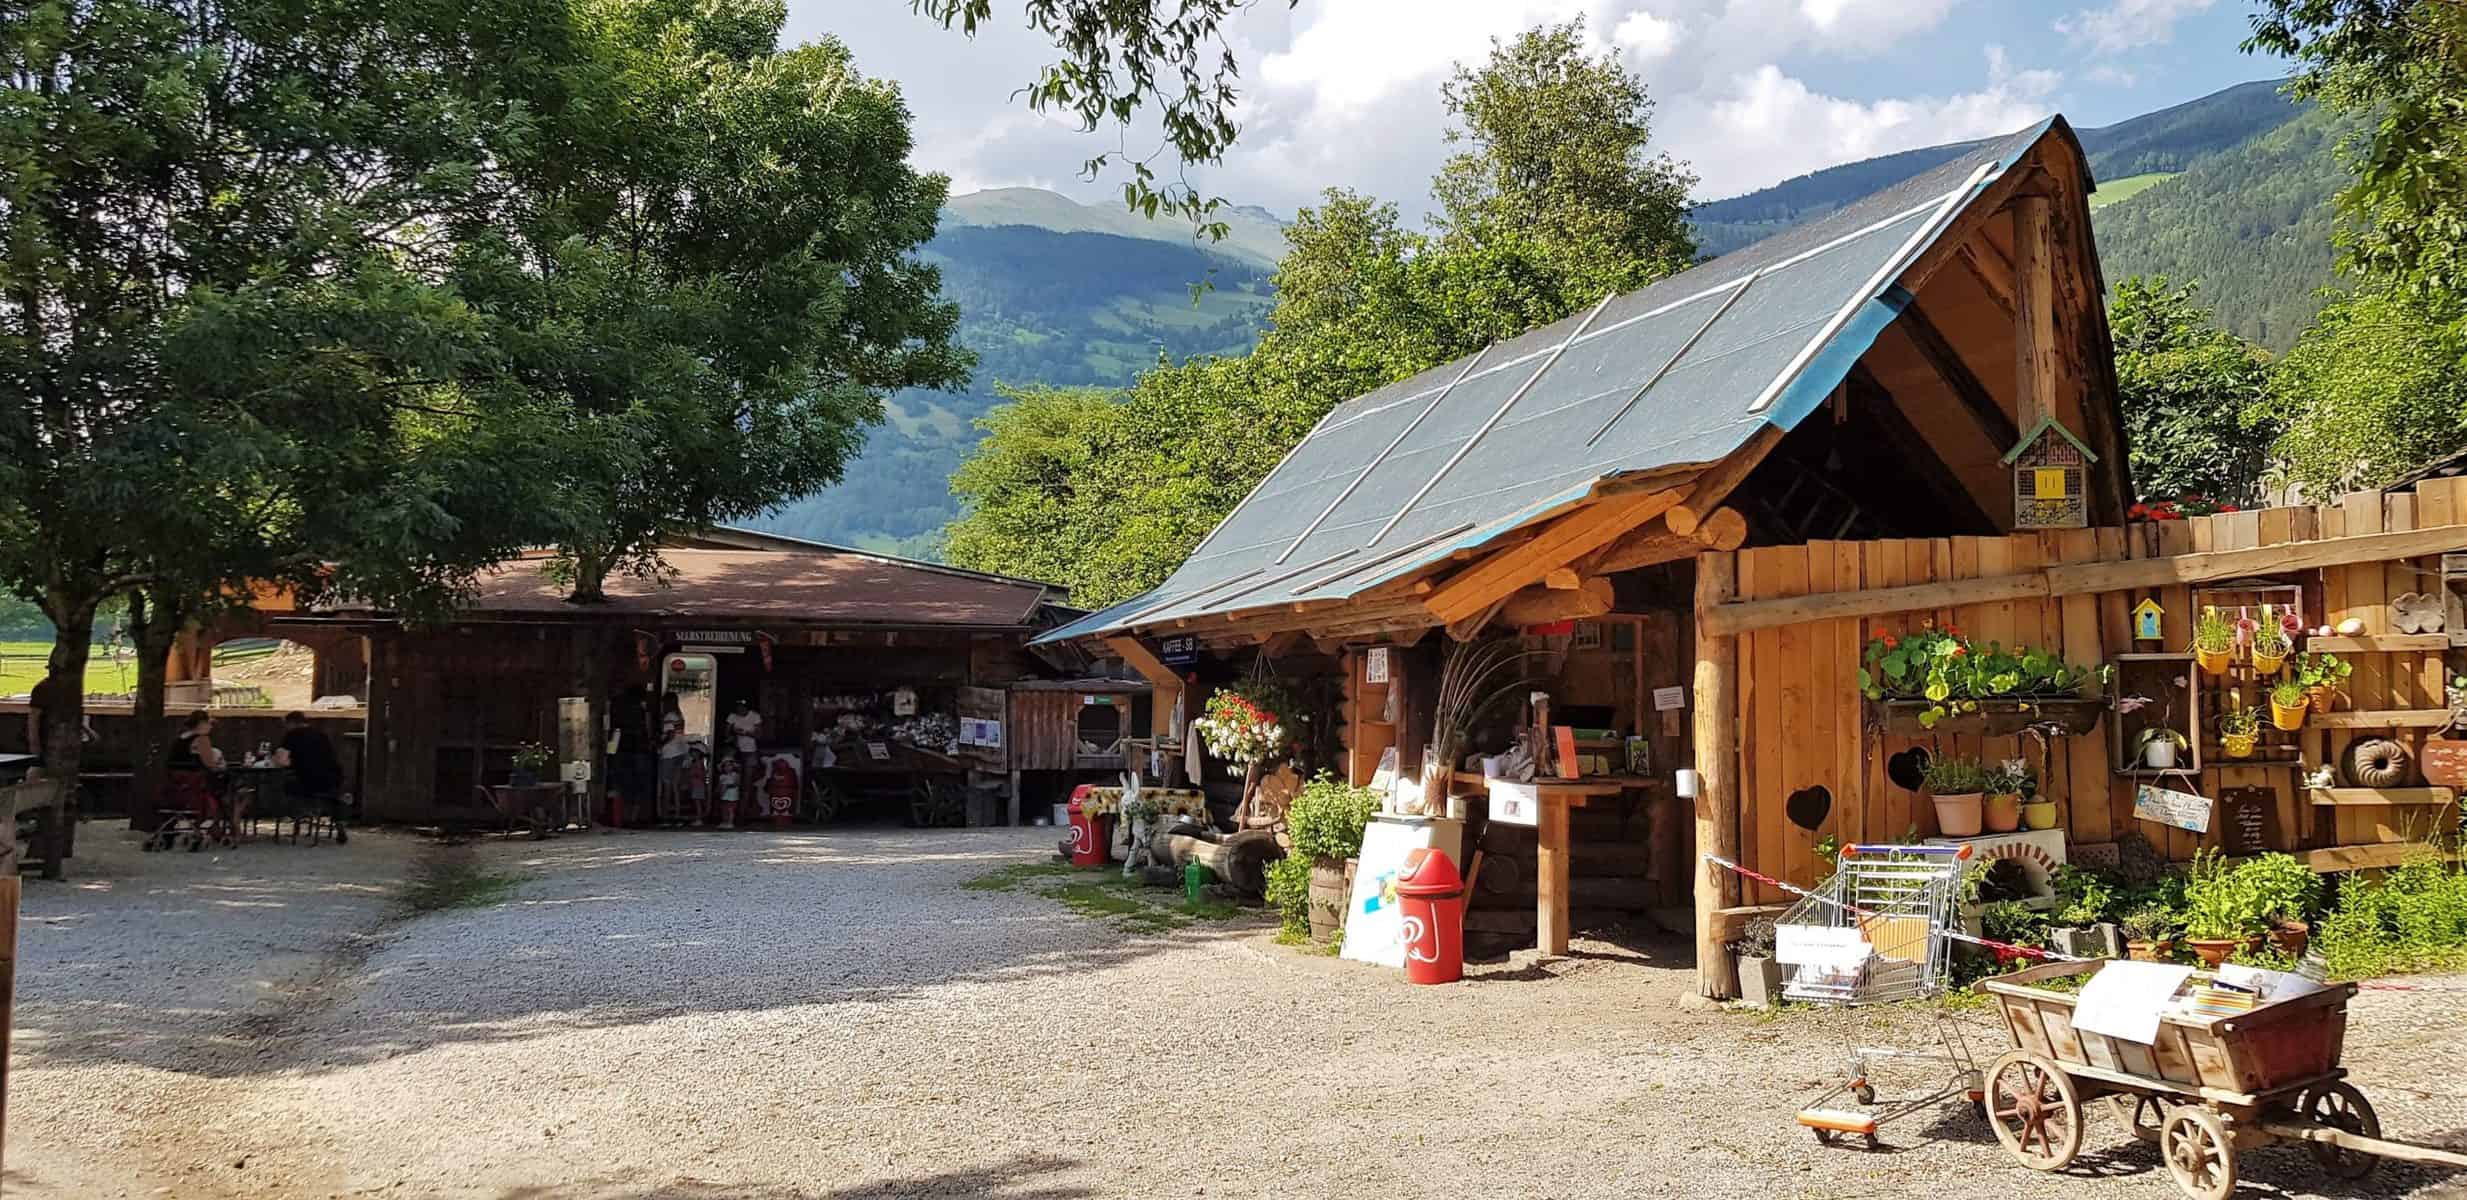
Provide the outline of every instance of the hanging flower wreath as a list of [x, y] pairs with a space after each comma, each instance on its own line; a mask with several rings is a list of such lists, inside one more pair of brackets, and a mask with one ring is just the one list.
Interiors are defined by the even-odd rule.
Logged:
[[1246, 765], [1268, 762], [1282, 756], [1291, 745], [1287, 714], [1292, 709], [1291, 698], [1280, 688], [1260, 681], [1217, 690], [1208, 700], [1203, 714], [1195, 723], [1211, 754]]

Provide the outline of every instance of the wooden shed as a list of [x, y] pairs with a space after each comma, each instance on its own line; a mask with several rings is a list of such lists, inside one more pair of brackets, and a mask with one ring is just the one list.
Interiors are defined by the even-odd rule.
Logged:
[[1015, 804], [1030, 804], [1067, 793], [1072, 784], [1092, 779], [1109, 783], [1136, 760], [1135, 742], [1147, 727], [1150, 683], [1102, 676], [1067, 679], [1019, 679], [1001, 687], [964, 688], [960, 694], [961, 755], [981, 769], [1008, 773]]
[[[1545, 658], [1551, 711], [1576, 710], [1578, 778], [1541, 780], [1539, 825], [1478, 838], [1533, 916], [1498, 925], [1556, 952], [1587, 908], [1646, 912], [1693, 933], [1707, 994], [1735, 993], [1725, 941], [1772, 896], [1707, 857], [1804, 885], [1816, 876], [1820, 843], [1935, 835], [1930, 806], [1887, 769], [1899, 749], [2006, 758], [2023, 752], [2025, 716], [1972, 714], [1916, 735], [1858, 683], [1869, 640], [1939, 622], [2097, 667], [2133, 650], [2128, 612], [2145, 596], [2166, 608], [2159, 650], [2180, 651], [2202, 589], [2254, 584], [2298, 590], [2316, 613], [2359, 615], [2365, 641], [2323, 641], [2366, 655], [2356, 699], [2394, 702], [2325, 719], [2312, 748], [2195, 779], [2221, 814], [2201, 836], [2140, 814], [2136, 769], [2113, 753], [2116, 718], [2095, 702], [2046, 758], [2046, 788], [2062, 799], [2055, 853], [2137, 832], [2175, 858], [2245, 827], [2227, 811], [2260, 805], [2268, 844], [2321, 850], [2320, 865], [2359, 860], [2345, 806], [2414, 804], [2412, 797], [2306, 797], [2296, 771], [2357, 734], [2425, 723], [2441, 658], [2427, 643], [2388, 641], [2389, 584], [2467, 542], [2444, 485], [2414, 497], [2356, 497], [2337, 505], [2128, 526], [2131, 491], [2087, 200], [2093, 182], [2072, 131], [2058, 118], [1979, 148], [1817, 221], [1336, 407], [1158, 589], [1046, 635], [1104, 645], [1156, 683], [1159, 735], [1186, 676], [1165, 662], [1167, 640], [1197, 641], [1214, 660], [1271, 658], [1280, 673], [1340, 673], [1353, 773], [1386, 752], [1428, 791], [1470, 795], [1477, 828], [1492, 781], [1471, 761], [1425, 762], [1435, 685], [1451, 646], [1508, 636]], [[1645, 767], [1601, 761], [1605, 733], [1643, 743]]]

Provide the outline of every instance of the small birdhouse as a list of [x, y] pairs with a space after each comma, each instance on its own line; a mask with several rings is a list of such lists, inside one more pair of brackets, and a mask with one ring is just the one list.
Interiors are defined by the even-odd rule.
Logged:
[[2133, 638], [2138, 641], [2164, 641], [2163, 628], [2164, 609], [2155, 599], [2146, 598], [2133, 609]]
[[2014, 471], [2015, 530], [2087, 527], [2087, 467], [2099, 459], [2083, 442], [2052, 416], [2042, 417], [2001, 460]]

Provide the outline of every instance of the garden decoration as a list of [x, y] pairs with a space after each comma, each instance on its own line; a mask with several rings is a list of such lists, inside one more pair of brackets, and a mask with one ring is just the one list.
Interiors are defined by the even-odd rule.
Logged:
[[1982, 823], [1986, 831], [1992, 833], [2012, 832], [2021, 825], [2024, 794], [2036, 791], [2036, 775], [2023, 758], [2005, 759], [1987, 772], [1988, 777], [1983, 790]]
[[[2173, 726], [2173, 705], [2176, 692], [2185, 690], [2190, 686], [2187, 676], [2175, 676], [2170, 682], [2160, 720], [2156, 724], [2143, 728], [2135, 738], [2133, 750], [2135, 761], [2152, 770], [2172, 770], [2178, 766], [2180, 757], [2191, 750], [2189, 738]], [[2150, 696], [2119, 696], [2113, 704], [2119, 718], [2141, 711], [2154, 701]]]
[[2314, 713], [2327, 716], [2332, 710], [2339, 687], [2353, 672], [2353, 664], [2342, 660], [2332, 653], [2307, 651], [2297, 658], [2294, 675], [2306, 694]]
[[2283, 731], [2295, 731], [2303, 728], [2310, 710], [2310, 704], [2300, 683], [2293, 678], [2279, 680], [2269, 691], [2273, 726]]
[[2259, 738], [2260, 720], [2258, 706], [2248, 707], [2243, 703], [2240, 689], [2229, 692], [2227, 701], [2220, 714], [2219, 726], [2222, 748], [2229, 758], [2250, 758], [2255, 752]]
[[2237, 628], [2234, 622], [2214, 606], [2205, 606], [2196, 623], [2194, 642], [2194, 653], [2198, 664], [2204, 672], [2215, 676], [2225, 674], [2232, 661], [2237, 641]]
[[2391, 739], [2375, 738], [2356, 742], [2347, 750], [2345, 768], [2349, 779], [2358, 787], [2384, 789], [2400, 787], [2406, 782], [2412, 756], [2403, 745]]

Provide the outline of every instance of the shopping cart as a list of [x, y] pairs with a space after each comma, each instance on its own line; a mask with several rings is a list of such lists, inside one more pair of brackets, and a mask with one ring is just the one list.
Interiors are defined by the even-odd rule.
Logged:
[[[1850, 845], [1841, 849], [1837, 873], [1791, 907], [1776, 925], [1777, 956], [1784, 963], [1786, 1000], [1850, 1008], [1938, 998], [1948, 986], [1952, 953], [1945, 931], [1955, 926], [1961, 879], [1971, 853], [1969, 846], [1905, 845]], [[1940, 1004], [1926, 1004], [1936, 1034], [1933, 1045], [1903, 1048], [1870, 1044], [1885, 1021], [1863, 1019], [1850, 1022], [1844, 1078], [1801, 1108], [1795, 1118], [1826, 1144], [1854, 1134], [1874, 1148], [1881, 1124], [1933, 1107], [1959, 1093], [1977, 1104], [1981, 1097], [1978, 1071], [1960, 1021]], [[1880, 1102], [1869, 1068], [1883, 1060], [1940, 1065], [1946, 1072], [1941, 1085], [1921, 1094]], [[1840, 1103], [1846, 1095], [1857, 1107]]]

